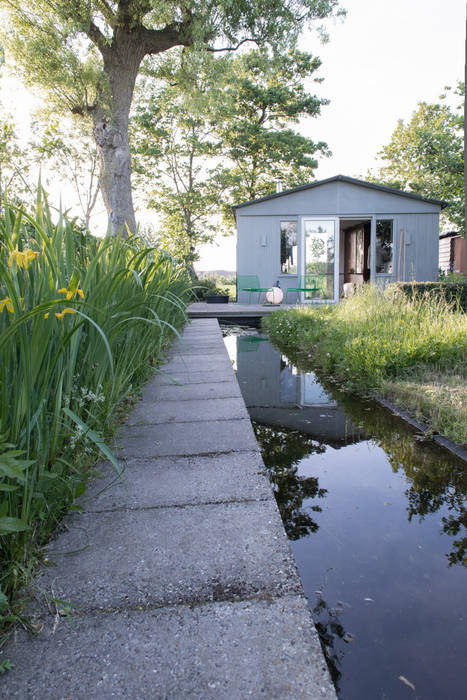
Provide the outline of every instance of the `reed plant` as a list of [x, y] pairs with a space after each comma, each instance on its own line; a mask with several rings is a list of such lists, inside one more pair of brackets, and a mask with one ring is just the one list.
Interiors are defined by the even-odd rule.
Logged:
[[145, 379], [150, 365], [160, 361], [164, 349], [186, 320], [185, 310], [191, 284], [183, 272], [174, 267], [169, 257], [152, 249], [142, 248], [136, 238], [97, 238], [84, 234], [77, 225], [60, 214], [54, 219], [43, 196], [39, 194], [34, 216], [6, 203], [0, 218], [0, 611], [6, 620], [12, 613], [7, 599], [28, 574], [33, 553], [49, 534], [66, 508], [73, 507], [76, 498], [83, 492], [90, 453], [101, 451], [112, 458], [104, 442], [127, 398]]

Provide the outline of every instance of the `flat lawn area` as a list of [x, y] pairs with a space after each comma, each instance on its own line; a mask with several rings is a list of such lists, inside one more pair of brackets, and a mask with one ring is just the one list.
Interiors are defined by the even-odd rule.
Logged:
[[263, 321], [272, 341], [293, 356], [300, 365], [321, 371], [344, 390], [357, 394], [385, 396], [427, 423], [430, 429], [445, 435], [461, 444], [467, 443], [467, 315], [441, 300], [428, 295], [410, 300], [391, 286], [384, 293], [369, 284], [352, 298], [335, 305], [303, 307], [287, 311], [279, 311]]

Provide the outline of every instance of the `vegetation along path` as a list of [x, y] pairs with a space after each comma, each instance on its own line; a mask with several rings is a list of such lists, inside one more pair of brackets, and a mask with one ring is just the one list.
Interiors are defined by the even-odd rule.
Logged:
[[20, 630], [1, 655], [12, 660], [14, 667], [1, 681], [3, 696], [11, 698], [225, 698], [336, 698], [287, 540], [241, 394], [215, 319], [199, 319], [190, 323], [163, 370], [146, 385], [142, 399], [119, 432], [115, 448], [125, 469], [122, 483], [107, 464], [102, 465], [103, 476], [87, 492], [82, 512], [67, 517], [64, 528], [48, 547], [50, 563], [34, 586], [35, 623], [42, 629], [36, 638]]

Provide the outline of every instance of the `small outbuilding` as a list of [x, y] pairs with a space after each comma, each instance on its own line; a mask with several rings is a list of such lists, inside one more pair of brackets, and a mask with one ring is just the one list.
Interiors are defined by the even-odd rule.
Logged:
[[[297, 301], [335, 301], [342, 297], [345, 283], [361, 284], [371, 281], [383, 286], [394, 281], [425, 281], [437, 279], [439, 248], [439, 216], [444, 202], [341, 175], [333, 177], [234, 206], [237, 228], [237, 276], [257, 275], [260, 287], [271, 287], [278, 281], [289, 303]], [[248, 302], [250, 293], [239, 290], [238, 299], [240, 303]]]

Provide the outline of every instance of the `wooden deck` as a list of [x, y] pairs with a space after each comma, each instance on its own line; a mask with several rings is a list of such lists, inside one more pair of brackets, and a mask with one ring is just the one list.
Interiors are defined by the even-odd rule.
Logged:
[[190, 305], [187, 310], [189, 318], [256, 318], [268, 315], [279, 309], [283, 309], [294, 308], [294, 305], [287, 305], [283, 304], [279, 305], [245, 304], [230, 303], [224, 304], [216, 304], [201, 302], [197, 302]]

